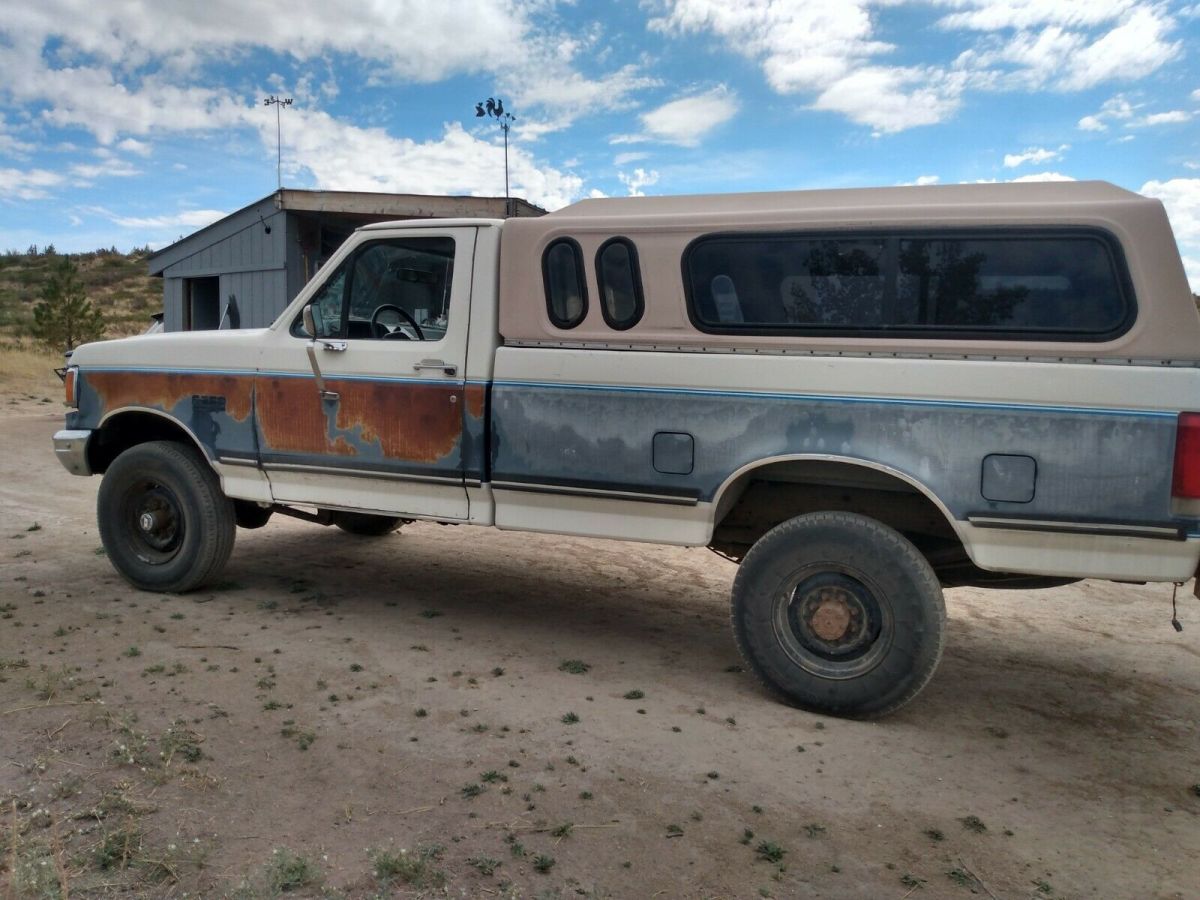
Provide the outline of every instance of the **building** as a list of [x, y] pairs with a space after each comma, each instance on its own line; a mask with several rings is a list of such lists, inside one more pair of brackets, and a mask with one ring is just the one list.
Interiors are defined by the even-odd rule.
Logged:
[[519, 198], [461, 197], [282, 189], [160, 250], [149, 258], [149, 275], [163, 277], [164, 327], [166, 331], [261, 327], [270, 324], [355, 229], [369, 223], [400, 219], [429, 218], [540, 216], [546, 211]]

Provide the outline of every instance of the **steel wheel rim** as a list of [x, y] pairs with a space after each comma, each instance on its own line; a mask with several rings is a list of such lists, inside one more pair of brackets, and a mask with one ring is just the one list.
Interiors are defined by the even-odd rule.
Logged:
[[177, 556], [182, 546], [186, 530], [182, 505], [173, 490], [161, 482], [142, 479], [126, 492], [122, 506], [122, 520], [125, 524], [125, 539], [131, 550], [142, 562], [152, 565], [163, 565]]
[[793, 572], [774, 594], [772, 624], [778, 644], [796, 665], [816, 676], [837, 680], [860, 677], [878, 666], [889, 650], [894, 636], [894, 620], [885, 596], [869, 576], [857, 570], [833, 563], [817, 563]]

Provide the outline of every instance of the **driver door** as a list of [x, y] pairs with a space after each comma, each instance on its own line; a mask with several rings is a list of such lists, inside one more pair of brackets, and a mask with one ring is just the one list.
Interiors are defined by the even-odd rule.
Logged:
[[275, 501], [449, 519], [467, 519], [468, 503], [463, 478], [462, 446], [466, 351], [475, 228], [405, 228], [357, 233], [353, 246], [309, 297], [316, 336], [307, 333], [300, 313], [272, 328], [256, 375], [255, 412], [260, 464], [268, 476]]

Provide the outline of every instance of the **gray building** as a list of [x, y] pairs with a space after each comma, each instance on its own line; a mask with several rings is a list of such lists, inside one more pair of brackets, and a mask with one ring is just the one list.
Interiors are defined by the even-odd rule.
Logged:
[[369, 223], [398, 219], [427, 218], [541, 216], [545, 211], [521, 199], [411, 195], [282, 189], [160, 250], [149, 258], [149, 274], [164, 278], [164, 326], [167, 331], [260, 327], [269, 324], [356, 228]]

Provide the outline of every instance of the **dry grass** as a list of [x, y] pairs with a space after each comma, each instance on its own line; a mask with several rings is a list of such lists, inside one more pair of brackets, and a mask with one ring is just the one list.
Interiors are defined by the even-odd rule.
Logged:
[[64, 364], [62, 355], [45, 351], [36, 347], [29, 341], [8, 341], [0, 344], [0, 388], [7, 393], [35, 393], [41, 396], [49, 396], [56, 400], [62, 398], [62, 387], [53, 369]]

